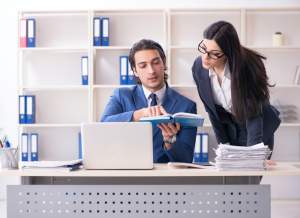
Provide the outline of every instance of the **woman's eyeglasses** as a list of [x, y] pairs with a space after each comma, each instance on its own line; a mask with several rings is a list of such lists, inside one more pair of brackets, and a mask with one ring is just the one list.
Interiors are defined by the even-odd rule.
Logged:
[[216, 60], [222, 57], [223, 55], [224, 57], [224, 54], [220, 56], [217, 55], [212, 53], [213, 52], [209, 52], [201, 46], [201, 45], [203, 41], [203, 40], [199, 43], [198, 48], [199, 52], [203, 53], [201, 54], [205, 54], [207, 53], [210, 58], [214, 60]]

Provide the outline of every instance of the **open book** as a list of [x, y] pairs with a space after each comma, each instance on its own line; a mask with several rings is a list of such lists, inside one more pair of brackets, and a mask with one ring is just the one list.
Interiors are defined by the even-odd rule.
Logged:
[[156, 126], [157, 124], [166, 123], [171, 123], [176, 124], [174, 123], [179, 122], [181, 126], [203, 126], [204, 118], [201, 116], [196, 114], [180, 112], [173, 115], [166, 115], [151, 117], [144, 117], [139, 120], [139, 122], [151, 122], [153, 126]]

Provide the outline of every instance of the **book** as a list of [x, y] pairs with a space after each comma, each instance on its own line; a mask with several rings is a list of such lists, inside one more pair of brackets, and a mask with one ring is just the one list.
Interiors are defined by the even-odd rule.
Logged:
[[151, 122], [152, 124], [152, 126], [156, 126], [158, 124], [167, 123], [171, 123], [176, 124], [174, 123], [179, 122], [181, 126], [195, 126], [193, 127], [199, 126], [203, 126], [204, 120], [204, 118], [200, 115], [188, 113], [181, 112], [173, 115], [168, 114], [166, 115], [151, 117], [144, 117], [139, 120], [139, 122]]
[[293, 84], [295, 85], [299, 85], [300, 83], [300, 66], [297, 66], [294, 78], [294, 80]]
[[169, 167], [184, 168], [194, 168], [207, 169], [211, 169], [215, 168], [215, 166], [209, 163], [192, 163], [176, 162], [169, 162], [168, 165]]
[[27, 171], [71, 171], [74, 169], [76, 169], [83, 165], [82, 160], [83, 159], [76, 159], [78, 160], [64, 161], [44, 161], [24, 162], [20, 162], [20, 169]]
[[82, 167], [83, 163], [77, 163], [79, 164], [71, 165], [67, 165], [63, 167], [23, 167], [22, 170], [25, 171], [71, 171], [75, 169], [78, 169], [81, 165]]

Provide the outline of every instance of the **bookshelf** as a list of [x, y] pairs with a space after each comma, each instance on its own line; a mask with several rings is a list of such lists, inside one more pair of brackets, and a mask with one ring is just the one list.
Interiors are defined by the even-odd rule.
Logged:
[[[212, 23], [219, 20], [225, 20], [230, 22], [235, 26], [242, 44], [267, 56], [266, 67], [271, 83], [276, 83], [276, 87], [271, 89], [271, 104], [276, 97], [283, 104], [295, 104], [298, 108], [296, 113], [300, 114], [300, 104], [297, 100], [300, 90], [300, 86], [293, 84], [294, 73], [299, 62], [300, 50], [300, 30], [294, 27], [300, 19], [300, 8], [274, 9], [245, 9], [241, 8], [225, 9], [198, 9], [160, 9], [138, 10], [103, 10], [77, 11], [18, 11], [18, 27], [20, 18], [36, 18], [36, 48], [18, 48], [18, 94], [36, 94], [37, 119], [36, 124], [18, 124], [19, 130], [19, 138], [22, 132], [39, 133], [39, 143], [41, 147], [39, 157], [46, 160], [73, 159], [78, 158], [78, 136], [81, 122], [98, 122], [113, 90], [119, 87], [131, 87], [119, 85], [119, 57], [123, 55], [127, 56], [133, 44], [143, 38], [153, 39], [161, 44], [166, 53], [170, 87], [183, 94], [197, 103], [197, 110], [205, 119], [204, 127], [198, 129], [198, 132], [206, 132], [210, 134], [210, 160], [214, 157], [213, 148], [217, 146], [214, 133], [207, 114], [198, 95], [197, 90], [192, 77], [191, 68], [194, 61], [200, 54], [196, 48], [202, 39], [203, 31]], [[294, 123], [282, 123], [275, 134], [275, 148], [272, 159], [276, 161], [299, 161], [300, 115]], [[108, 17], [110, 21], [110, 46], [93, 46], [93, 21], [95, 17]], [[81, 56], [89, 56], [89, 86], [81, 86]], [[280, 30], [286, 37], [285, 46], [279, 47], [272, 47], [272, 34]], [[58, 155], [54, 154], [53, 150], [59, 151]]]

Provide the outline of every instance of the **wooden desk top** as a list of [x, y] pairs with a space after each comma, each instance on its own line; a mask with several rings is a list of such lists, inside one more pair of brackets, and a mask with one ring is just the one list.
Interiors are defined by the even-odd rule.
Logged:
[[89, 170], [79, 169], [69, 172], [40, 171], [32, 171], [10, 170], [0, 170], [0, 176], [45, 176], [78, 177], [185, 177], [208, 176], [289, 176], [293, 175], [296, 176], [300, 176], [300, 162], [279, 162], [277, 166], [269, 166], [267, 171], [223, 171], [219, 172], [215, 169], [206, 169], [184, 168], [172, 168], [165, 164], [155, 164], [154, 169], [150, 170]]

